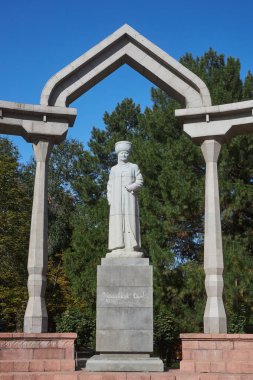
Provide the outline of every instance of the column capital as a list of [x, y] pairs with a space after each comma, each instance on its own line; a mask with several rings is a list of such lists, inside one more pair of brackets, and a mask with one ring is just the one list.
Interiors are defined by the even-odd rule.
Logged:
[[216, 140], [206, 140], [202, 143], [201, 148], [202, 152], [206, 163], [213, 162], [213, 163], [217, 163], [221, 147], [221, 143]]
[[48, 160], [54, 144], [53, 143], [52, 141], [48, 140], [38, 140], [38, 139], [33, 142], [33, 148], [36, 161], [37, 162], [47, 162]]

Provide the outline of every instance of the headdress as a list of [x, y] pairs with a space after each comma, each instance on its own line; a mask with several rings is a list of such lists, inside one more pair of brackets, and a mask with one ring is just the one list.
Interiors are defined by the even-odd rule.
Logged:
[[120, 141], [115, 144], [115, 151], [117, 155], [120, 151], [128, 151], [129, 153], [131, 152], [131, 148], [132, 146], [131, 142], [127, 141]]

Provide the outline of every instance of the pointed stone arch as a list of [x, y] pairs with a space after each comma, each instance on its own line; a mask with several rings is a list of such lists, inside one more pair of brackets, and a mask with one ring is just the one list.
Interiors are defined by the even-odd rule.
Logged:
[[148, 79], [155, 85], [165, 91], [168, 95], [177, 100], [184, 106], [188, 108], [193, 107], [211, 106], [211, 99], [208, 88], [202, 80], [169, 55], [142, 36], [128, 25], [125, 25], [111, 35], [54, 75], [46, 84], [41, 95], [41, 105], [48, 106], [57, 106], [66, 107], [114, 71], [124, 64], [128, 65]]

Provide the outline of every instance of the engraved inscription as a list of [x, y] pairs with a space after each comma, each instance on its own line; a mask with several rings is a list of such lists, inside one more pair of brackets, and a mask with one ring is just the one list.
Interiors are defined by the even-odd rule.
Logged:
[[146, 296], [144, 291], [142, 291], [139, 293], [135, 291], [134, 293], [118, 291], [120, 292], [114, 294], [107, 292], [103, 292], [102, 295], [104, 298], [106, 303], [110, 303], [114, 301], [115, 300], [135, 300], [144, 299]]
[[97, 300], [97, 307], [115, 307], [113, 306], [120, 307], [153, 307], [153, 293], [151, 287], [139, 287], [131, 286], [133, 287], [127, 286], [129, 287], [98, 287]]

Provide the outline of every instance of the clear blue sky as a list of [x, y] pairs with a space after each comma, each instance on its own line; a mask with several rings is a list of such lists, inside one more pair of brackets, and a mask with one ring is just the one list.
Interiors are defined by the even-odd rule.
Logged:
[[[91, 0], [1, 0], [0, 42], [0, 100], [39, 104], [41, 91], [46, 81], [59, 70], [126, 23], [178, 60], [185, 52], [191, 52], [194, 56], [201, 55], [211, 47], [220, 53], [239, 58], [242, 66], [241, 75], [245, 76], [248, 70], [253, 70], [252, 26], [253, 0], [215, 0], [211, 1], [195, 0]], [[120, 101], [126, 97], [131, 97], [144, 108], [150, 105], [150, 82], [128, 67], [124, 66], [96, 86], [70, 106], [78, 108], [78, 115], [75, 125], [68, 135], [83, 141], [86, 146], [92, 126], [103, 128], [102, 116], [105, 110], [111, 112]], [[13, 139], [18, 146], [23, 160], [27, 161], [32, 154], [31, 146], [20, 138]]]

